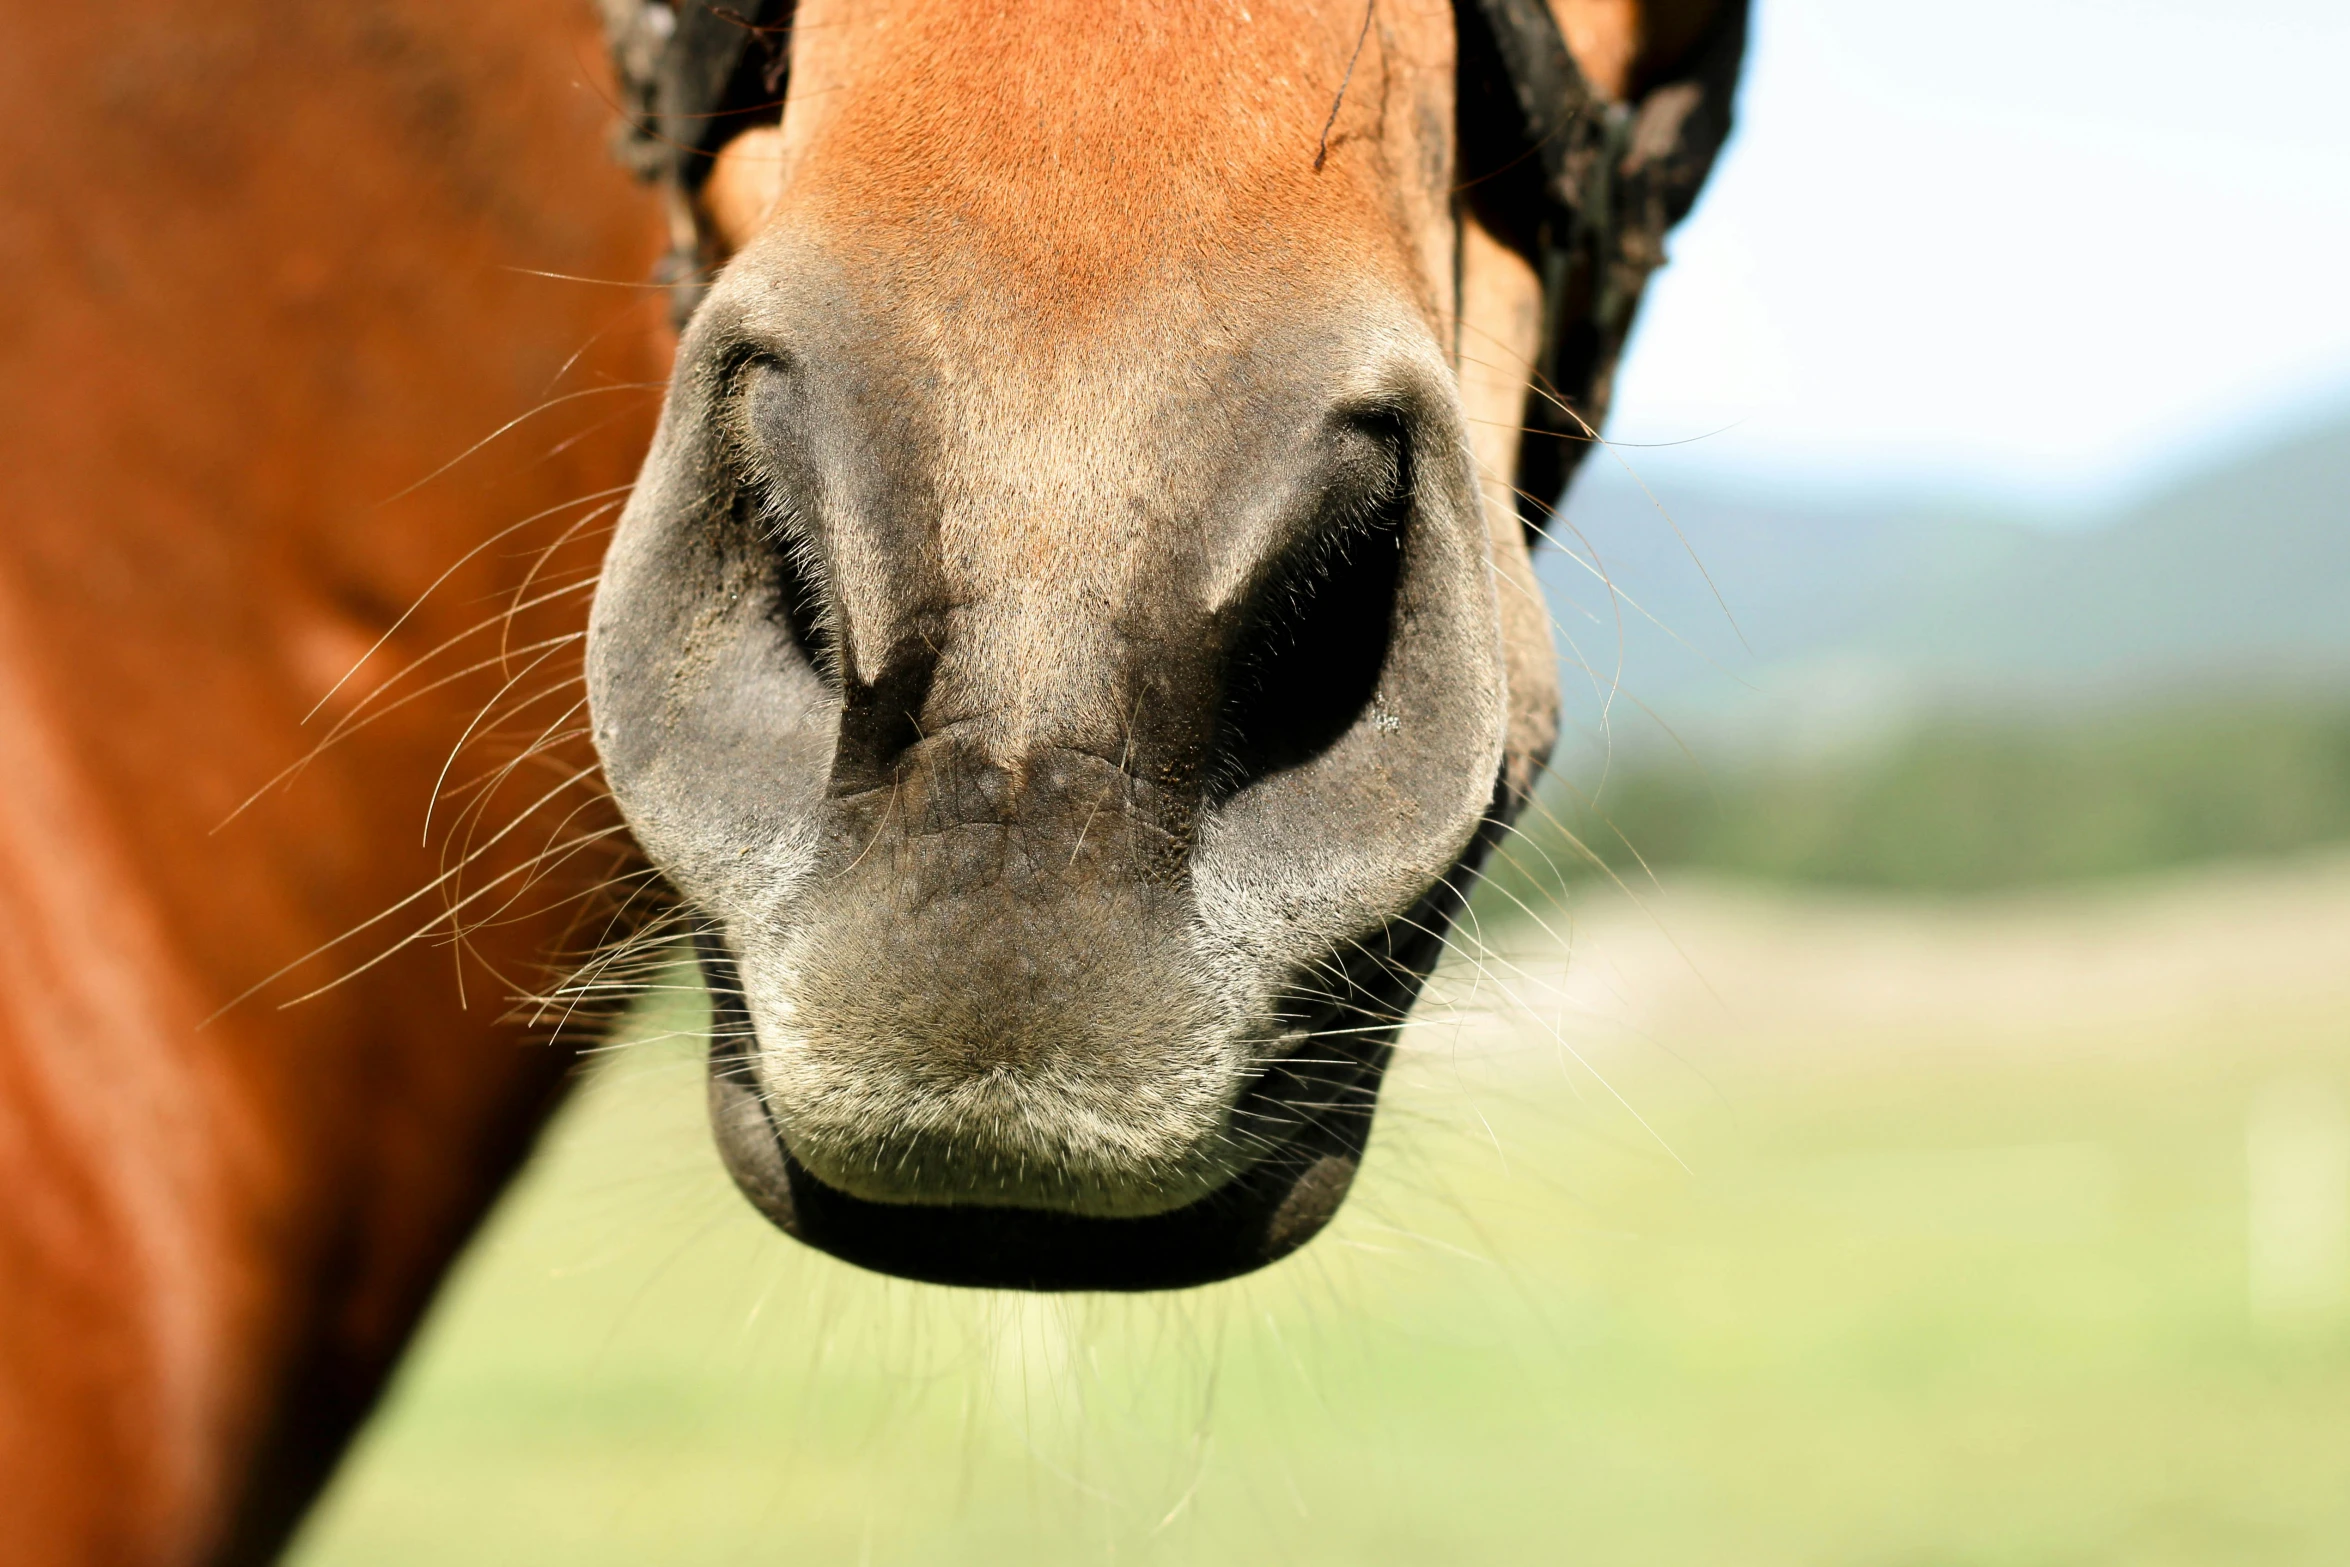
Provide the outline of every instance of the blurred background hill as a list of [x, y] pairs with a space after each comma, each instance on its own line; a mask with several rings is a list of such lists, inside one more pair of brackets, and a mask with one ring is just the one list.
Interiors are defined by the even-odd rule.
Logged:
[[[1854, 495], [1758, 480], [1738, 489], [1661, 479], [1643, 487], [1646, 452], [1594, 453], [1554, 535], [1562, 549], [1544, 563], [1548, 587], [1586, 662], [1607, 673], [1619, 615], [1627, 693], [1696, 724], [1761, 720], [1774, 696], [1817, 725], [1834, 709], [1838, 682], [1883, 693], [1872, 717], [1953, 701], [2062, 707], [2160, 687], [2247, 683], [2350, 687], [2350, 396], [2341, 403], [2182, 473], [2159, 475], [2114, 508], [2083, 516], [1945, 497], [1925, 488]], [[1641, 743], [1641, 725], [1625, 721], [1615, 738]]]
[[2033, 516], [2018, 506], [1889, 488], [1867, 494], [1643, 478], [1644, 451], [1597, 451], [1558, 522], [1542, 570], [1561, 629], [1571, 728], [1550, 790], [1508, 872], [1522, 882], [1553, 860], [1564, 875], [1679, 865], [1801, 880], [1958, 890], [2118, 873], [2235, 854], [2271, 855], [2350, 836], [2350, 401], [2168, 475], [2097, 514]]

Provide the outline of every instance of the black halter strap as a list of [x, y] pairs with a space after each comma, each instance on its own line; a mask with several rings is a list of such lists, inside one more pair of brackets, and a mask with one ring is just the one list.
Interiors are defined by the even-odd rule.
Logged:
[[[1466, 209], [1533, 264], [1544, 288], [1544, 326], [1516, 477], [1521, 515], [1530, 529], [1545, 521], [1606, 411], [1614, 373], [1647, 278], [1665, 260], [1665, 233], [1688, 212], [1730, 128], [1733, 96], [1746, 36], [1748, 0], [1729, 0], [1675, 77], [1648, 87], [1632, 104], [1605, 100], [1591, 89], [1568, 51], [1547, 0], [1453, 0], [1459, 44], [1458, 122], [1459, 186]], [[628, 117], [617, 143], [622, 162], [669, 192], [673, 245], [662, 266], [681, 326], [723, 257], [696, 200], [717, 151], [742, 130], [778, 119], [788, 80], [793, 0], [602, 0]]]
[[1616, 103], [1596, 95], [1575, 65], [1546, 0], [1454, 0], [1459, 46], [1458, 130], [1461, 192], [1479, 221], [1532, 262], [1543, 287], [1544, 321], [1516, 475], [1520, 515], [1531, 530], [1546, 521], [1605, 415], [1616, 367], [1648, 276], [1666, 259], [1665, 233], [1688, 213], [1727, 135], [1747, 28], [1747, 0], [1727, 0], [1676, 76], [1650, 86], [1632, 103]]
[[669, 197], [671, 244], [658, 275], [671, 286], [673, 317], [681, 330], [724, 256], [696, 201], [718, 151], [744, 130], [778, 121], [788, 84], [791, 24], [796, 0], [601, 0], [626, 117], [614, 140], [617, 159], [643, 179], [660, 184]]

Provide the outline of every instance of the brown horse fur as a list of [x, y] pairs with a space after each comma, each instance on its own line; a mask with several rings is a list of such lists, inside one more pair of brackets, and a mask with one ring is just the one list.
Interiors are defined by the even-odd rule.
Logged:
[[[259, 1561], [274, 1553], [375, 1395], [446, 1265], [524, 1152], [570, 1061], [508, 1015], [574, 919], [553, 881], [502, 908], [518, 877], [470, 907], [471, 954], [424, 942], [298, 1006], [279, 1004], [383, 952], [441, 910], [446, 886], [233, 1007], [246, 987], [399, 904], [587, 759], [573, 731], [449, 831], [476, 795], [447, 798], [429, 847], [421, 820], [446, 757], [538, 641], [579, 631], [598, 532], [525, 575], [592, 500], [470, 554], [533, 513], [625, 486], [644, 443], [670, 346], [644, 293], [528, 275], [642, 279], [659, 245], [657, 209], [605, 157], [610, 107], [593, 16], [571, 0], [448, 6], [419, 0], [100, 0], [14, 7], [0, 64], [0, 258], [0, 803], [0, 1561], [44, 1564]], [[473, 865], [457, 897], [486, 888], [546, 844], [595, 830], [560, 800]], [[335, 726], [423, 695], [350, 734], [223, 829], [236, 806]], [[496, 726], [529, 741], [576, 699], [576, 685]], [[548, 397], [569, 397], [405, 497], [399, 494]], [[507, 703], [577, 675], [575, 642], [518, 684]], [[305, 728], [304, 717], [420, 599], [422, 605]], [[446, 782], [459, 786], [501, 757], [477, 737]], [[514, 592], [568, 591], [503, 626]], [[501, 632], [513, 657], [429, 692], [430, 682], [497, 655]], [[477, 625], [489, 629], [429, 662], [429, 652]], [[594, 876], [583, 856], [553, 874]]]
[[[47, 1564], [256, 1562], [276, 1552], [371, 1402], [448, 1262], [526, 1149], [570, 1062], [509, 1005], [578, 934], [578, 890], [604, 873], [611, 825], [587, 790], [575, 705], [583, 556], [640, 454], [669, 347], [651, 299], [532, 274], [643, 278], [659, 245], [657, 212], [604, 159], [610, 105], [586, 8], [563, 0], [311, 5], [292, 0], [19, 6], [1, 69], [8, 294], [0, 309], [0, 778], [0, 1560]], [[943, 265], [984, 271], [1027, 322], [1026, 361], [1126, 309], [1171, 252], [1195, 268], [1226, 243], [1243, 294], [1270, 278], [1347, 277], [1458, 355], [1459, 420], [1483, 477], [1508, 705], [1492, 729], [1520, 789], [1547, 742], [1549, 651], [1504, 492], [1538, 311], [1526, 262], [1470, 225], [1454, 323], [1445, 161], [1449, 12], [1424, 0], [1380, 0], [1317, 179], [1310, 157], [1365, 13], [1353, 0], [1162, 5], [1048, 4], [1018, 25], [1024, 72], [960, 47], [1002, 23], [1003, 8], [911, 0], [891, 7], [808, 4], [801, 22], [806, 73], [865, 91], [804, 92], [779, 141], [746, 141], [706, 196], [749, 243], [775, 206], [759, 158], [809, 159], [806, 200], [919, 270], [921, 226], [945, 185], [984, 220]], [[1709, 1], [1556, 0], [1568, 41], [1603, 90], [1633, 91], [1697, 33]], [[1060, 114], [1084, 199], [1027, 207], [971, 154]], [[1017, 547], [1031, 568], [1082, 573], [1087, 540], [1048, 518]], [[281, 786], [237, 807], [325, 734], [336, 737]]]

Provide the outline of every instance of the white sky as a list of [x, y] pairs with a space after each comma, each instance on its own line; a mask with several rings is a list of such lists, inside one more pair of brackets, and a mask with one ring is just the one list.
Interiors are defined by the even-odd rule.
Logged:
[[1609, 433], [1621, 442], [1695, 442], [1630, 458], [1640, 467], [1850, 484], [1922, 479], [2069, 507], [2096, 505], [2350, 389], [2350, 0], [1759, 0], [1738, 132], [1644, 307]]

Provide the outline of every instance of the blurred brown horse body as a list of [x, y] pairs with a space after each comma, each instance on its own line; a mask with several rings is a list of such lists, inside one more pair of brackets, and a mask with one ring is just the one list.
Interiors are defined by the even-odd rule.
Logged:
[[[253, 982], [425, 888], [446, 868], [419, 830], [443, 760], [505, 678], [494, 666], [442, 687], [325, 750], [301, 776], [216, 833], [237, 805], [393, 673], [504, 609], [550, 535], [532, 530], [465, 557], [530, 514], [629, 482], [671, 349], [654, 301], [529, 275], [522, 268], [641, 279], [659, 246], [657, 213], [605, 153], [612, 112], [594, 15], [574, 0], [316, 5], [290, 0], [101, 1], [14, 8], [0, 70], [7, 190], [0, 211], [0, 398], [0, 1190], [0, 1559], [26, 1563], [250, 1561], [273, 1554], [373, 1398], [445, 1267], [525, 1150], [570, 1063], [505, 1020], [510, 993], [469, 958], [463, 998], [447, 950], [421, 943], [298, 1007], [277, 1004], [368, 959], [431, 916], [382, 924], [207, 1024]], [[477, 954], [519, 977], [562, 937], [563, 912], [517, 905], [518, 923], [474, 932]], [[550, 395], [569, 398], [405, 499], [386, 501]], [[441, 574], [465, 561], [305, 729], [304, 717]], [[546, 840], [504, 842], [476, 865], [482, 887]], [[578, 591], [545, 606], [558, 635], [585, 617]]]
[[[652, 299], [530, 275], [644, 278], [662, 239], [653, 207], [605, 157], [612, 107], [591, 12], [573, 0], [315, 5], [286, 0], [19, 6], [5, 58], [0, 494], [0, 1186], [0, 1558], [45, 1563], [257, 1561], [277, 1552], [376, 1393], [444, 1269], [524, 1152], [569, 1066], [506, 1005], [569, 936], [577, 889], [606, 863], [570, 851], [617, 841], [591, 790], [573, 683], [599, 508], [635, 471], [670, 348]], [[1711, 3], [1553, 0], [1584, 75], [1613, 95], [1690, 37]], [[524, 738], [458, 812], [470, 880], [450, 884], [444, 836], [419, 831], [452, 749], [502, 697]], [[368, 719], [221, 831], [254, 788], [339, 724]], [[1510, 267], [1499, 313], [1520, 322], [1508, 354], [1531, 357], [1532, 272]], [[401, 936], [450, 930], [431, 911], [484, 895], [457, 950]], [[1488, 395], [1511, 433], [1524, 381], [1504, 368]], [[546, 846], [562, 848], [552, 887], [528, 890]], [[525, 413], [520, 433], [438, 471]], [[545, 830], [500, 832], [535, 801]]]

